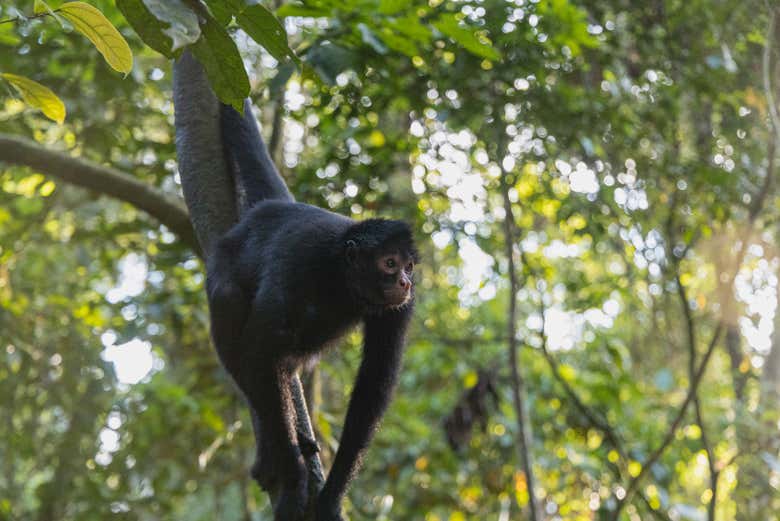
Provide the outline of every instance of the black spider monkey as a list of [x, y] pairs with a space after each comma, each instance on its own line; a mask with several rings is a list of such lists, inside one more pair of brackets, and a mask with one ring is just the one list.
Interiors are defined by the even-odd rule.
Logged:
[[405, 334], [413, 309], [414, 291], [412, 274], [417, 255], [409, 227], [401, 221], [374, 219], [358, 222], [316, 207], [295, 202], [266, 150], [247, 100], [243, 116], [228, 106], [221, 107], [221, 132], [226, 159], [244, 188], [250, 209], [219, 243], [207, 266], [207, 289], [211, 313], [212, 335], [221, 361], [249, 402], [258, 445], [252, 475], [263, 488], [282, 487], [275, 509], [275, 521], [299, 521], [307, 504], [307, 472], [303, 457], [307, 450], [317, 451], [316, 442], [296, 431], [295, 412], [288, 385], [296, 370], [362, 320], [364, 333], [363, 356], [348, 408], [338, 451], [315, 508], [317, 521], [342, 521], [341, 501], [392, 395], [399, 371]]

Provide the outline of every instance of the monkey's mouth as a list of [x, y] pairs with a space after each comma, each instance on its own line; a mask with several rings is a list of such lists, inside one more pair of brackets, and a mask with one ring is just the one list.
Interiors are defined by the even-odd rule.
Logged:
[[386, 290], [384, 293], [384, 303], [387, 308], [398, 308], [404, 306], [410, 299], [412, 293], [408, 290]]

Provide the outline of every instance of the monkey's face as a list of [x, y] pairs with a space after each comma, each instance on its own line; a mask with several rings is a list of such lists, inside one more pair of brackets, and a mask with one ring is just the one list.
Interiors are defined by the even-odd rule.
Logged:
[[394, 308], [402, 306], [408, 302], [412, 296], [414, 261], [412, 255], [396, 251], [377, 255], [375, 259], [375, 267], [378, 274], [382, 304], [387, 308]]

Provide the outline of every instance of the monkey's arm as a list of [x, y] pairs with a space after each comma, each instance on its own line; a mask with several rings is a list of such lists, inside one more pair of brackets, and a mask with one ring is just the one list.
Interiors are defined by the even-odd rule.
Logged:
[[363, 454], [367, 448], [381, 418], [388, 406], [396, 383], [401, 363], [405, 333], [411, 316], [412, 306], [410, 304], [400, 310], [386, 311], [380, 316], [365, 318], [363, 357], [352, 394], [338, 450], [331, 470], [318, 500], [317, 511], [317, 521], [340, 521], [340, 505], [349, 482], [356, 472]]

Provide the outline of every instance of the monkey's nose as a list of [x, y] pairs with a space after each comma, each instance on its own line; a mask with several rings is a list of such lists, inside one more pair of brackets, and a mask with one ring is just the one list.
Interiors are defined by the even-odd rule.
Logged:
[[403, 289], [408, 290], [410, 286], [410, 281], [404, 278], [402, 278], [399, 280], [399, 284]]

